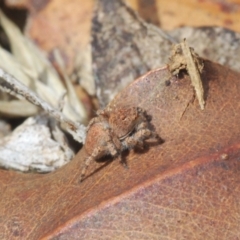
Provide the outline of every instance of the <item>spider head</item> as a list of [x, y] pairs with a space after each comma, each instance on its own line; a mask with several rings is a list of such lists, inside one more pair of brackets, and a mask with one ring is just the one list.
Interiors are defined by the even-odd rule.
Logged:
[[139, 123], [143, 120], [142, 115], [143, 117], [143, 113], [142, 109], [135, 107], [128, 107], [124, 106], [126, 107], [121, 107], [115, 110], [111, 111], [110, 115], [109, 116], [109, 124], [116, 136], [121, 140], [125, 139], [125, 138], [131, 134]]

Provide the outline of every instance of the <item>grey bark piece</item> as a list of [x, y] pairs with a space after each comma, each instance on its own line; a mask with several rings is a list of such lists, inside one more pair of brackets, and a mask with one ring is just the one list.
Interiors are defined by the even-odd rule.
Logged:
[[[164, 37], [158, 28], [146, 23], [130, 8], [121, 1], [117, 1], [99, 0], [97, 6], [92, 25], [92, 50], [93, 68], [97, 91], [97, 96], [100, 101], [101, 106], [103, 107], [123, 88], [131, 82], [137, 77], [152, 69], [162, 65], [167, 61], [169, 53], [171, 49], [171, 42]], [[166, 56], [163, 58], [159, 56]]]

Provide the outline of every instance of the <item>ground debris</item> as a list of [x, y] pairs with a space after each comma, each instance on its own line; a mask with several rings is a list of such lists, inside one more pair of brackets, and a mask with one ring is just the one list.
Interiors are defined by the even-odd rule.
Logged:
[[205, 100], [204, 99], [204, 91], [202, 82], [201, 78], [201, 74], [204, 66], [203, 61], [195, 52], [193, 48], [189, 47], [188, 43], [187, 42], [185, 38], [182, 43], [174, 45], [171, 57], [170, 57], [168, 65], [170, 70], [173, 75], [178, 75], [181, 70], [187, 70], [187, 71], [189, 75], [193, 86], [196, 92], [196, 95], [198, 99], [201, 109], [204, 109]]

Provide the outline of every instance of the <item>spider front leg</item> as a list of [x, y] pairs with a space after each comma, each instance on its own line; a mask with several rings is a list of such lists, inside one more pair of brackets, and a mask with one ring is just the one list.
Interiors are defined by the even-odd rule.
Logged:
[[92, 125], [94, 125], [96, 123], [103, 122], [103, 117], [101, 116], [97, 116], [99, 117], [95, 117], [91, 119], [87, 127], [86, 131], [88, 132], [88, 131]]
[[120, 160], [119, 161], [122, 166], [126, 169], [128, 169], [128, 166], [125, 158], [122, 157], [122, 155], [119, 156]]
[[79, 182], [82, 182], [87, 170], [87, 169], [89, 166], [93, 161], [98, 159], [105, 155], [109, 154], [114, 157], [117, 156], [118, 153], [116, 148], [113, 144], [109, 142], [106, 146], [100, 146], [96, 148], [90, 156], [85, 159], [83, 168], [82, 169]]
[[140, 128], [132, 135], [127, 137], [122, 141], [122, 145], [124, 149], [132, 149], [136, 147], [137, 146], [143, 147], [144, 145], [144, 140], [148, 139], [154, 135], [155, 135], [152, 131], [146, 128]]
[[90, 128], [90, 127], [96, 123], [105, 123], [104, 128], [104, 129], [108, 129], [109, 127], [108, 123], [107, 125], [107, 120], [106, 120], [108, 116], [108, 115], [107, 111], [103, 110], [98, 110], [97, 112], [97, 116], [91, 119], [87, 127], [87, 132]]
[[[137, 133], [139, 130], [148, 130], [150, 133], [149, 137], [145, 138], [147, 139], [151, 137], [152, 138], [159, 139], [159, 138], [158, 134], [154, 131], [153, 131], [148, 128], [148, 124], [145, 120], [139, 124], [136, 128]], [[142, 141], [143, 144], [143, 140], [145, 140], [144, 138]], [[148, 135], [148, 133], [145, 134]]]

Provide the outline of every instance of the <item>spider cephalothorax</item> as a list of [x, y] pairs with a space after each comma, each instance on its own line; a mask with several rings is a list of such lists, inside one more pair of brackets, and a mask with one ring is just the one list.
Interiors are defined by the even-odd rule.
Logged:
[[138, 146], [143, 147], [145, 140], [153, 137], [157, 137], [156, 133], [149, 129], [149, 124], [143, 110], [138, 107], [120, 107], [115, 109], [111, 109], [99, 110], [97, 113], [97, 117], [93, 118], [90, 122], [87, 129], [87, 135], [85, 144], [85, 148], [89, 156], [85, 160], [81, 175], [81, 181], [84, 176], [88, 166], [94, 160], [100, 159], [102, 157], [108, 155], [115, 157], [122, 154], [120, 153], [127, 149], [131, 149]]

